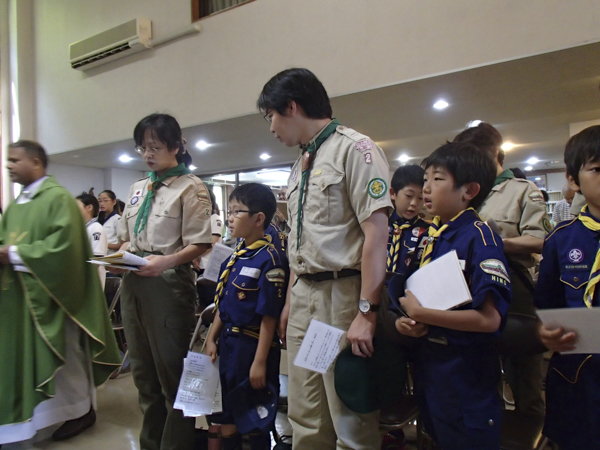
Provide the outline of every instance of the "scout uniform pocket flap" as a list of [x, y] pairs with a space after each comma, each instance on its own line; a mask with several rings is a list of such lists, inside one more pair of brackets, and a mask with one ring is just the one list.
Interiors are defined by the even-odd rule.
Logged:
[[579, 289], [583, 286], [588, 283], [588, 277], [586, 273], [574, 272], [569, 272], [561, 274], [560, 280], [564, 283], [575, 289]]
[[234, 286], [241, 290], [250, 291], [255, 291], [259, 290], [258, 279], [253, 278], [249, 276], [239, 275], [231, 282]]

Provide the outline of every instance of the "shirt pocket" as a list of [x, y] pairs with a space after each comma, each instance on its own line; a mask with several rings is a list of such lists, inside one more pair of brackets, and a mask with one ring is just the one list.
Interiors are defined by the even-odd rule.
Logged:
[[521, 219], [521, 212], [519, 208], [513, 206], [503, 211], [499, 211], [495, 214], [490, 217], [496, 221], [501, 232], [502, 238], [508, 238], [520, 236], [520, 232], [519, 227]]
[[589, 274], [584, 271], [568, 271], [561, 273], [560, 280], [563, 283], [565, 291], [565, 298], [568, 306], [573, 307], [581, 307], [584, 303], [583, 298], [588, 281]]
[[343, 208], [345, 188], [344, 177], [343, 173], [334, 172], [330, 173], [324, 173], [320, 176], [309, 179], [310, 189], [306, 202], [306, 210], [310, 221], [316, 223], [326, 225], [340, 222], [344, 213]]

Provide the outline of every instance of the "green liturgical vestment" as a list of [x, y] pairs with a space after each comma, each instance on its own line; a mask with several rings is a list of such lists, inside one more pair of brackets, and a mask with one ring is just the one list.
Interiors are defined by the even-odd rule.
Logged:
[[105, 382], [121, 361], [108, 313], [96, 266], [86, 262], [92, 255], [81, 214], [73, 197], [50, 176], [42, 184], [30, 202], [21, 204], [11, 203], [0, 222], [0, 246], [15, 245], [20, 258], [31, 273], [15, 271], [12, 265], [0, 265], [0, 425], [18, 423], [30, 420], [37, 404], [55, 395], [55, 375], [64, 363], [66, 346], [65, 337], [65, 321], [71, 319], [87, 339], [88, 358], [91, 362], [93, 379], [96, 386]]

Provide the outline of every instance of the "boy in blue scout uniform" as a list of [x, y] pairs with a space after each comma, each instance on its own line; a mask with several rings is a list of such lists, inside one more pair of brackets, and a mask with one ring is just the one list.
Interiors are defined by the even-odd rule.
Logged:
[[415, 379], [426, 429], [444, 450], [459, 449], [499, 449], [501, 411], [497, 390], [500, 375], [498, 357], [493, 347], [493, 340], [498, 334], [510, 302], [510, 283], [501, 239], [480, 219], [475, 210], [491, 190], [496, 174], [494, 163], [488, 155], [469, 144], [449, 143], [439, 148], [429, 157], [426, 168], [423, 194], [427, 209], [436, 216], [428, 231], [429, 237], [421, 263], [421, 267], [455, 249], [464, 267], [464, 273], [473, 299], [472, 303], [450, 310], [442, 311], [422, 307], [416, 297], [409, 291], [400, 300], [403, 309], [411, 318], [400, 317], [395, 324], [400, 332], [409, 336], [420, 337], [416, 350]]
[[[578, 217], [568, 222], [563, 222], [546, 238], [535, 297], [535, 303], [538, 308], [586, 308], [598, 307], [600, 303], [597, 287], [600, 276], [600, 126], [586, 128], [567, 142], [564, 156], [569, 184], [572, 189], [583, 194], [587, 204]], [[541, 326], [539, 332], [542, 341], [547, 348], [555, 352], [550, 362], [546, 383], [546, 419], [543, 433], [559, 445], [561, 450], [578, 449], [600, 449], [600, 354], [560, 354], [560, 352], [576, 349], [577, 337], [576, 332]]]
[[[279, 389], [279, 374], [280, 348], [275, 330], [284, 304], [289, 274], [289, 266], [287, 260], [273, 244], [266, 230], [276, 209], [275, 197], [268, 187], [254, 182], [236, 188], [229, 197], [229, 225], [232, 237], [243, 238], [229, 260], [223, 263], [216, 291], [215, 299], [218, 309], [210, 332], [207, 338], [207, 352], [214, 361], [217, 355], [217, 337], [219, 337], [220, 373], [222, 392], [224, 403], [222, 413], [211, 416], [211, 421], [221, 424], [223, 449], [242, 449], [242, 438], [236, 428], [230, 405], [236, 399], [228, 398], [228, 393], [249, 378], [252, 389], [265, 389], [269, 385]], [[250, 432], [250, 443], [253, 450], [270, 449], [269, 428]]]
[[[398, 168], [393, 175], [391, 183], [390, 194], [395, 209], [389, 220], [389, 233], [386, 270], [392, 273], [405, 274], [414, 257], [419, 260], [425, 246], [426, 234], [429, 224], [419, 217], [423, 204], [423, 183], [424, 171], [419, 165], [407, 165]], [[399, 305], [397, 299], [390, 299], [392, 309], [398, 310]]]

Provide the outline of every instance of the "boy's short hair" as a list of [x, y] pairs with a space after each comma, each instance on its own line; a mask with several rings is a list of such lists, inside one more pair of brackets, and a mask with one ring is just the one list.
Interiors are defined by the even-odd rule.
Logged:
[[265, 84], [257, 102], [258, 109], [264, 113], [275, 110], [280, 114], [285, 116], [287, 108], [292, 100], [301, 107], [308, 118], [313, 119], [330, 119], [333, 115], [329, 97], [323, 85], [313, 73], [307, 69], [301, 68], [292, 68], [281, 72], [274, 76]]
[[476, 197], [471, 200], [469, 206], [477, 209], [483, 202], [493, 187], [496, 177], [497, 170], [496, 165], [490, 154], [469, 143], [459, 142], [447, 143], [436, 150], [429, 156], [426, 167], [443, 168], [453, 176], [454, 180], [454, 187], [459, 188], [469, 183], [474, 182], [480, 184], [480, 190]]
[[233, 190], [229, 197], [229, 201], [235, 200], [247, 206], [251, 213], [254, 214], [261, 212], [265, 215], [264, 229], [267, 229], [276, 211], [277, 207], [276, 200], [274, 195], [270, 188], [265, 185], [257, 183], [250, 183], [241, 185]]
[[399, 192], [401, 190], [406, 186], [414, 184], [422, 187], [424, 183], [424, 170], [421, 166], [417, 165], [406, 165], [398, 168], [394, 173], [392, 178], [391, 185], [395, 192]]
[[570, 138], [567, 143], [565, 148], [564, 159], [566, 166], [567, 175], [572, 177], [577, 185], [579, 185], [579, 172], [584, 165], [588, 163], [600, 161], [600, 125], [595, 125], [587, 128]]
[[505, 154], [501, 147], [503, 143], [503, 138], [497, 129], [490, 124], [485, 122], [481, 122], [476, 126], [467, 128], [460, 133], [454, 138], [453, 142], [462, 142], [469, 143], [487, 152], [502, 166], [504, 162]]
[[93, 209], [93, 217], [97, 217], [99, 212], [99, 203], [96, 197], [85, 192], [75, 198], [80, 201], [81, 201], [84, 206], [87, 206], [92, 205]]

